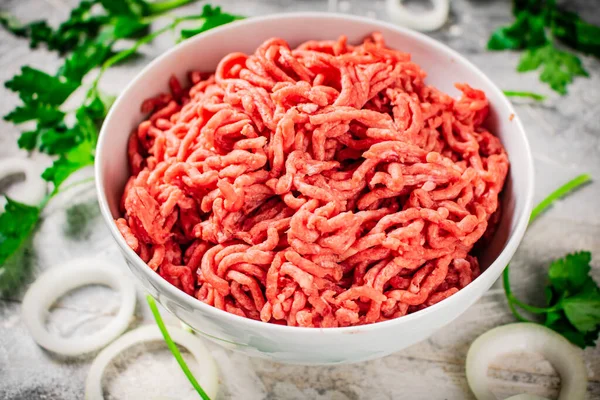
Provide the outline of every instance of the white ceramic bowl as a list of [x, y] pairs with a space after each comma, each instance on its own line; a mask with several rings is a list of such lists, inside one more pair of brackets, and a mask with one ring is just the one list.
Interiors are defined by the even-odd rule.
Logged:
[[[501, 274], [513, 255], [525, 231], [531, 209], [533, 190], [533, 162], [528, 142], [521, 123], [510, 103], [498, 88], [479, 70], [459, 54], [427, 36], [389, 24], [369, 19], [336, 14], [298, 13], [247, 19], [214, 29], [181, 43], [152, 62], [126, 87], [116, 101], [102, 127], [96, 155], [97, 190], [102, 214], [132, 271], [155, 298], [173, 314], [209, 339], [231, 349], [281, 362], [309, 364], [334, 364], [360, 361], [381, 357], [400, 350], [424, 339], [456, 318], [481, 297]], [[280, 326], [247, 319], [219, 310], [203, 303], [172, 286], [149, 268], [126, 244], [113, 221], [119, 214], [118, 204], [128, 175], [126, 150], [129, 133], [146, 117], [139, 111], [142, 100], [168, 90], [167, 82], [171, 73], [184, 80], [189, 70], [213, 71], [219, 60], [228, 53], [239, 51], [251, 54], [266, 38], [281, 37], [293, 46], [310, 39], [334, 39], [343, 34], [348, 36], [350, 42], [357, 42], [373, 31], [381, 31], [389, 47], [411, 53], [414, 59], [428, 74], [427, 82], [452, 95], [460, 94], [453, 86], [455, 82], [467, 82], [474, 87], [485, 91], [491, 104], [490, 129], [500, 137], [509, 155], [511, 166], [503, 197], [503, 216], [497, 233], [481, 259], [484, 272], [476, 280], [456, 294], [424, 310], [396, 319], [364, 326], [322, 329]]]

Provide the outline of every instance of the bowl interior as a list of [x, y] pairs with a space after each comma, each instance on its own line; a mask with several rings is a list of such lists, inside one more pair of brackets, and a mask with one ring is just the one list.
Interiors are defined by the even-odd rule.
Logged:
[[[500, 254], [513, 234], [520, 229], [522, 235], [523, 223], [529, 216], [533, 182], [533, 169], [530, 151], [523, 129], [510, 104], [499, 89], [477, 69], [461, 56], [443, 45], [423, 35], [376, 21], [339, 15], [310, 13], [281, 15], [246, 20], [215, 29], [186, 41], [152, 62], [125, 89], [115, 103], [103, 126], [97, 152], [97, 172], [100, 203], [106, 218], [119, 216], [119, 204], [123, 189], [129, 175], [127, 159], [127, 146], [128, 136], [146, 116], [139, 110], [143, 100], [169, 90], [167, 83], [170, 75], [175, 75], [183, 82], [187, 82], [187, 73], [192, 70], [213, 71], [221, 58], [231, 52], [251, 53], [265, 40], [272, 37], [280, 37], [288, 41], [292, 47], [308, 40], [333, 40], [343, 34], [347, 36], [350, 43], [357, 43], [372, 31], [381, 31], [388, 46], [412, 54], [413, 61], [420, 65], [428, 74], [426, 82], [453, 96], [458, 96], [459, 92], [453, 85], [458, 82], [465, 82], [474, 87], [485, 91], [491, 105], [491, 114], [488, 121], [488, 128], [500, 138], [509, 155], [511, 166], [502, 198], [503, 214], [497, 233], [488, 246], [481, 252], [481, 269], [487, 268]], [[122, 247], [126, 245], [117, 233], [116, 237]], [[497, 277], [504, 265], [498, 267]], [[114, 234], [117, 230], [112, 226], [111, 230]]]

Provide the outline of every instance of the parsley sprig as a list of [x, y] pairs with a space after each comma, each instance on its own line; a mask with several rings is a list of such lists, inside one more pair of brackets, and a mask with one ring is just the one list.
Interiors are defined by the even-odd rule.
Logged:
[[[18, 140], [19, 147], [26, 150], [42, 152], [54, 157], [53, 164], [44, 170], [42, 178], [52, 184], [52, 190], [40, 205], [29, 206], [9, 199], [4, 213], [0, 214], [0, 292], [4, 293], [17, 289], [24, 278], [19, 263], [7, 263], [25, 244], [37, 225], [43, 208], [49, 200], [63, 190], [62, 185], [71, 174], [94, 163], [94, 154], [100, 126], [115, 98], [102, 93], [98, 88], [100, 80], [107, 69], [126, 60], [136, 53], [140, 47], [166, 32], [175, 31], [183, 21], [198, 22], [198, 27], [178, 31], [179, 41], [215, 27], [242, 18], [221, 11], [220, 7], [204, 6], [201, 13], [177, 17], [164, 17], [172, 20], [164, 27], [150, 33], [151, 21], [169, 11], [198, 0], [164, 0], [156, 2], [141, 0], [83, 0], [71, 13], [69, 19], [53, 30], [44, 20], [25, 25], [6, 13], [0, 13], [0, 24], [14, 34], [29, 39], [32, 48], [44, 43], [50, 50], [55, 50], [65, 57], [63, 65], [53, 74], [28, 66], [22, 67], [21, 72], [5, 83], [6, 87], [18, 94], [22, 103], [3, 118], [15, 124], [34, 122], [34, 129], [23, 132]], [[86, 95], [80, 105], [70, 112], [64, 109], [64, 103], [81, 87]], [[132, 46], [118, 52], [114, 51], [116, 45], [125, 39], [136, 39]], [[83, 84], [84, 78], [99, 66], [99, 71], [88, 87]]]
[[516, 20], [510, 25], [501, 27], [494, 31], [490, 37], [487, 46], [489, 50], [525, 50], [517, 67], [517, 71], [522, 72], [541, 70], [540, 77], [541, 81], [548, 84], [552, 89], [562, 95], [567, 94], [567, 87], [578, 76], [589, 76], [577, 55], [560, 49], [556, 44], [559, 42], [578, 51], [600, 57], [600, 27], [587, 23], [575, 13], [566, 11], [557, 6], [555, 0], [513, 0], [513, 13]]
[[[547, 283], [545, 288], [546, 306], [542, 307], [533, 306], [519, 300], [512, 292], [510, 285], [509, 268], [505, 269], [503, 275], [504, 288], [510, 309], [517, 319], [524, 322], [536, 322], [524, 317], [517, 309], [517, 307], [530, 313], [544, 316], [543, 324], [561, 334], [576, 345], [582, 348], [594, 345], [600, 331], [600, 288], [590, 275], [591, 252], [579, 251], [565, 256], [552, 262], [549, 267]], [[585, 184], [591, 181], [591, 177], [586, 174], [577, 177], [559, 188], [542, 201], [532, 212], [530, 219], [530, 223], [555, 202]]]

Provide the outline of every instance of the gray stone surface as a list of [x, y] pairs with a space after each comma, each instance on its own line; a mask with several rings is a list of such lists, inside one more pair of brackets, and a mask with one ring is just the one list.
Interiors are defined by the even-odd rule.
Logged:
[[[499, 281], [491, 290], [460, 318], [427, 340], [401, 352], [376, 361], [341, 367], [304, 367], [281, 365], [236, 354], [210, 346], [222, 372], [222, 390], [219, 397], [225, 399], [398, 399], [472, 399], [465, 379], [464, 364], [468, 343], [491, 327], [514, 321], [506, 305]], [[542, 198], [561, 183], [582, 172], [588, 172], [600, 180], [600, 62], [590, 57], [582, 57], [591, 78], [575, 80], [567, 96], [559, 97], [538, 81], [537, 73], [519, 74], [515, 72], [518, 54], [504, 52], [492, 53], [485, 50], [486, 39], [493, 28], [510, 20], [510, 6], [506, 0], [453, 0], [450, 20], [442, 29], [431, 35], [468, 57], [503, 89], [528, 90], [548, 94], [550, 98], [542, 105], [518, 101], [517, 110], [525, 126], [534, 152], [536, 171], [536, 201]], [[595, 255], [593, 274], [600, 281], [600, 184], [594, 183], [558, 204], [531, 227], [512, 263], [513, 283], [517, 295], [528, 300], [540, 300], [548, 261], [575, 250], [588, 249]], [[21, 295], [0, 299], [0, 399], [82, 399], [84, 381], [93, 355], [74, 359], [63, 359], [40, 349], [29, 336], [20, 316]], [[96, 206], [93, 187], [88, 184], [54, 199], [46, 211], [44, 221], [33, 241], [33, 266], [35, 275], [64, 261], [83, 255], [92, 255], [110, 260], [124, 268], [124, 263], [101, 220]], [[182, 399], [197, 398], [165, 348], [158, 344], [134, 349], [112, 365], [105, 375], [104, 382], [108, 399], [150, 399], [160, 394]], [[103, 287], [90, 287], [61, 298], [48, 317], [48, 328], [63, 335], [83, 335], [106, 323], [116, 310], [116, 295]], [[499, 398], [523, 392], [556, 398], [561, 381], [548, 363], [534, 354], [507, 356], [495, 362], [488, 374]], [[0, 30], [0, 81], [6, 81], [27, 63], [53, 73], [59, 65], [58, 56], [42, 49], [31, 51], [25, 42]], [[250, 15], [299, 10], [327, 10], [327, 1], [304, 0], [236, 1], [214, 1], [236, 14]], [[26, 20], [44, 17], [57, 24], [68, 14], [69, 0], [1, 0], [0, 7]], [[172, 38], [165, 36], [141, 50], [144, 56], [132, 63], [109, 70], [102, 82], [102, 89], [115, 94], [150, 60], [172, 45]], [[386, 19], [384, 1], [338, 1], [338, 11]], [[588, 398], [600, 398], [600, 349], [592, 348], [584, 352], [589, 375]], [[13, 125], [0, 121], [0, 158], [18, 154], [16, 143], [19, 132]], [[596, 23], [600, 23], [600, 9], [595, 1], [580, 0], [568, 4]], [[2, 87], [0, 99], [0, 114], [5, 115], [19, 100]], [[141, 300], [132, 328], [152, 321]], [[38, 156], [39, 163], [48, 164], [48, 159]], [[201, 2], [188, 9], [200, 9]]]

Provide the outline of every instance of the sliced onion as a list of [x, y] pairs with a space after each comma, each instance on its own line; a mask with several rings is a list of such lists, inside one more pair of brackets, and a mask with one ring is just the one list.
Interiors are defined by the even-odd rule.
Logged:
[[[13, 157], [0, 160], [0, 181], [18, 174], [25, 174], [25, 180], [10, 186], [6, 192], [7, 196], [16, 201], [33, 206], [39, 205], [45, 197], [47, 188], [47, 183], [41, 177], [41, 170], [36, 163], [29, 159], [17, 157]], [[0, 203], [0, 212], [4, 211], [5, 202]]]
[[[43, 348], [62, 355], [73, 356], [95, 351], [105, 346], [124, 332], [128, 326], [135, 309], [136, 294], [135, 287], [129, 278], [120, 273], [109, 262], [88, 258], [81, 258], [70, 261], [66, 265], [53, 267], [43, 273], [29, 288], [23, 300], [22, 307], [23, 319], [33, 338]], [[120, 308], [116, 316], [104, 327], [93, 334], [80, 337], [63, 338], [50, 333], [45, 326], [45, 319], [48, 311], [54, 302], [69, 291], [80, 287], [95, 284], [109, 286], [120, 293]]]
[[[587, 387], [587, 373], [581, 351], [559, 334], [541, 325], [530, 323], [516, 323], [495, 328], [485, 333], [475, 340], [468, 351], [466, 363], [466, 372], [468, 383], [477, 400], [496, 400], [496, 397], [489, 388], [487, 373], [490, 363], [499, 356], [511, 352], [537, 352], [550, 362], [557, 371], [561, 378], [561, 389], [558, 400], [577, 400], [584, 399]], [[541, 398], [529, 395], [518, 395], [510, 398], [514, 400], [539, 399]]]
[[433, 31], [439, 29], [447, 21], [449, 12], [449, 0], [430, 0], [433, 4], [433, 9], [425, 12], [415, 12], [408, 9], [402, 2], [402, 0], [387, 0], [387, 11], [390, 18], [396, 24], [420, 31]]
[[[128, 332], [101, 351], [92, 364], [88, 373], [85, 386], [85, 400], [104, 400], [101, 383], [104, 371], [114, 357], [129, 348], [140, 343], [164, 340], [161, 332], [156, 325], [147, 325]], [[195, 376], [207, 395], [212, 399], [216, 398], [219, 386], [217, 365], [201, 339], [190, 333], [174, 326], [167, 326], [169, 333], [175, 343], [186, 348], [192, 355], [198, 363], [198, 368], [193, 368], [199, 374]]]

